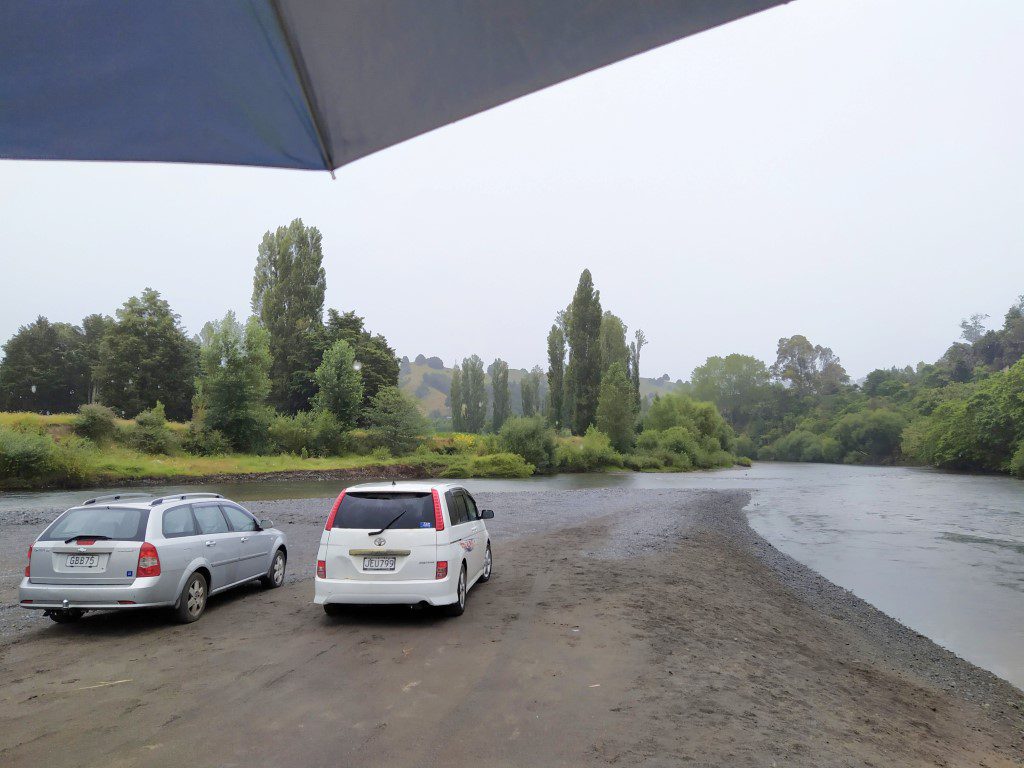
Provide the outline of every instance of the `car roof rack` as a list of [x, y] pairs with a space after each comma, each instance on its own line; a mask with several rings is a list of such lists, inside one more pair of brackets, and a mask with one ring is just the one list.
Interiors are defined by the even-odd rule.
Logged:
[[205, 492], [193, 492], [195, 493], [174, 494], [157, 498], [150, 502], [150, 506], [157, 506], [168, 501], [175, 500], [184, 500], [192, 498], [224, 498], [221, 494]]
[[115, 501], [132, 498], [151, 498], [154, 494], [141, 492], [124, 493], [104, 495], [88, 499], [81, 503], [82, 506], [94, 504], [103, 501]]

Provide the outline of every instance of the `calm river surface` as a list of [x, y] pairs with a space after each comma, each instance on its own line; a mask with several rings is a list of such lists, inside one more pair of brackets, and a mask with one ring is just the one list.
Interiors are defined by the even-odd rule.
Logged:
[[[629, 488], [750, 489], [753, 498], [747, 509], [751, 525], [780, 549], [905, 624], [973, 662], [1024, 688], [1024, 482], [1002, 477], [955, 475], [920, 469], [772, 463], [759, 463], [750, 469], [688, 474], [630, 474], [564, 475], [524, 480], [472, 480], [467, 485], [482, 491], [504, 491], [608, 487]], [[337, 483], [283, 482], [191, 486], [180, 490], [213, 490], [238, 500], [323, 497], [337, 493]], [[110, 491], [0, 493], [0, 511], [65, 508], [88, 496]]]

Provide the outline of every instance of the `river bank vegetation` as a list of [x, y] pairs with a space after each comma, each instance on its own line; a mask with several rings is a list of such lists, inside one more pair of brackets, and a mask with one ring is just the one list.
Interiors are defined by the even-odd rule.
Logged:
[[1024, 477], [1024, 295], [1007, 311], [1000, 327], [985, 329], [985, 316], [975, 315], [961, 323], [962, 335], [937, 362], [875, 370], [858, 383], [853, 383], [830, 348], [814, 345], [801, 335], [779, 340], [776, 361], [770, 366], [755, 358], [739, 354], [710, 358], [695, 370], [685, 389], [697, 398], [715, 401], [737, 434], [736, 452], [754, 458], [796, 461], [880, 464], [907, 463], [959, 470], [1013, 473]]
[[549, 373], [536, 368], [521, 378], [513, 405], [507, 363], [497, 358], [486, 370], [478, 355], [467, 356], [452, 375], [446, 405], [449, 417], [431, 424], [413, 398], [399, 388], [400, 361], [384, 336], [372, 333], [355, 312], [325, 307], [326, 282], [320, 233], [297, 220], [263, 236], [257, 251], [250, 316], [243, 321], [230, 311], [190, 336], [160, 292], [149, 288], [124, 302], [113, 317], [93, 313], [77, 326], [41, 318], [23, 327], [4, 345], [0, 383], [0, 488], [70, 486], [256, 472], [401, 467], [406, 474], [449, 477], [523, 477], [539, 472], [615, 469], [677, 471], [733, 465], [733, 431], [712, 404], [696, 402], [683, 393], [672, 393], [642, 407], [639, 384], [639, 356], [646, 339], [640, 331], [627, 343], [625, 323], [602, 308], [589, 271], [584, 271], [569, 306], [558, 313], [548, 338]]

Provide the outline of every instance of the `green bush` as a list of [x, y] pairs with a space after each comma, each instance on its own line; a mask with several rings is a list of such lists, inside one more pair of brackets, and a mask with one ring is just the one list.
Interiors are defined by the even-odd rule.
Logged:
[[1024, 440], [1018, 446], [1010, 461], [1010, 470], [1012, 474], [1018, 477], [1024, 478]]
[[563, 443], [557, 446], [556, 453], [557, 466], [561, 471], [570, 472], [583, 472], [592, 471], [609, 467], [621, 467], [623, 463], [622, 455], [612, 448], [610, 438], [591, 425], [582, 439]]
[[744, 455], [736, 457], [735, 464], [740, 466], [747, 467], [751, 467], [753, 462], [750, 458]]
[[79, 407], [79, 412], [75, 417], [73, 423], [73, 429], [76, 435], [89, 439], [98, 444], [110, 443], [118, 433], [115, 415], [111, 409], [99, 404], [86, 404]]
[[733, 452], [736, 456], [741, 457], [753, 458], [757, 456], [758, 449], [754, 441], [748, 435], [740, 435], [734, 440]]
[[134, 425], [128, 433], [129, 445], [135, 449], [148, 454], [170, 454], [175, 446], [175, 437], [173, 433], [168, 427], [164, 407], [162, 403], [158, 401], [152, 409], [142, 412], [136, 416]]
[[369, 426], [370, 438], [374, 447], [382, 446], [387, 448], [395, 455], [405, 455], [413, 452], [426, 436], [428, 425], [417, 404], [405, 395], [396, 387], [391, 386], [381, 388], [371, 401], [370, 407], [366, 410], [365, 417]]
[[508, 419], [502, 427], [498, 437], [498, 442], [502, 451], [520, 456], [528, 463], [533, 465], [539, 473], [553, 470], [555, 463], [555, 434], [542, 417], [534, 417], [515, 417]]
[[646, 454], [624, 454], [622, 457], [623, 465], [627, 468], [634, 471], [656, 471], [664, 468], [664, 463], [655, 456]]
[[80, 438], [71, 438], [59, 443], [49, 436], [0, 428], [0, 484], [10, 487], [29, 487], [50, 484], [72, 486], [89, 480], [89, 461], [90, 443]]
[[513, 453], [498, 453], [484, 456], [475, 456], [470, 459], [469, 477], [523, 478], [531, 476], [535, 472], [535, 467], [521, 456]]
[[231, 444], [219, 430], [204, 428], [193, 422], [189, 426], [187, 431], [181, 441], [181, 448], [189, 454], [199, 456], [211, 456], [227, 454], [231, 452]]
[[352, 443], [348, 433], [333, 414], [327, 411], [300, 412], [292, 416], [276, 415], [271, 422], [268, 431], [273, 449], [279, 452], [305, 456], [334, 456], [343, 455], [351, 451]]

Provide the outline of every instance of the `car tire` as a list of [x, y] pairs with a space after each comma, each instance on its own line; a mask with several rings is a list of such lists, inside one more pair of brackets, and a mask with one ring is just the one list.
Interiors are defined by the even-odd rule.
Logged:
[[467, 591], [467, 571], [464, 562], [460, 569], [459, 580], [457, 586], [457, 591], [458, 599], [453, 603], [442, 607], [444, 615], [451, 617], [457, 617], [462, 615], [465, 610]]
[[53, 621], [59, 624], [75, 623], [81, 620], [85, 612], [81, 609], [69, 609], [65, 610], [55, 611], [48, 614], [49, 618]]
[[205, 611], [208, 595], [208, 583], [202, 573], [196, 571], [186, 581], [174, 612], [177, 620], [181, 623], [190, 623], [198, 620]]
[[345, 606], [335, 603], [323, 603], [323, 609], [326, 615], [330, 617], [339, 617], [345, 613]]
[[270, 589], [281, 587], [284, 582], [287, 558], [283, 550], [279, 549], [274, 554], [268, 573], [260, 578], [260, 582], [263, 587]]
[[493, 568], [493, 557], [490, 543], [488, 542], [485, 552], [484, 568], [479, 579], [478, 578], [479, 583], [485, 583], [491, 579]]

